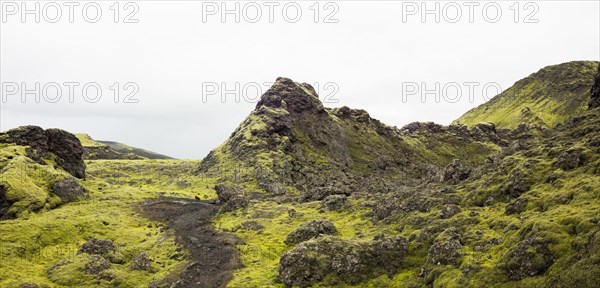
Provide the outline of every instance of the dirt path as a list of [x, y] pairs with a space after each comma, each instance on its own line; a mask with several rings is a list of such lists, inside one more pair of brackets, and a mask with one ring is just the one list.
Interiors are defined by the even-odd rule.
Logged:
[[211, 220], [218, 210], [219, 206], [203, 201], [180, 198], [162, 198], [143, 202], [140, 205], [142, 215], [153, 220], [165, 222], [176, 235], [176, 241], [184, 246], [190, 253], [189, 264], [177, 275], [173, 275], [165, 279], [164, 287], [182, 288], [193, 287], [204, 287], [208, 288], [217, 287], [224, 287], [231, 278], [233, 270], [240, 268], [241, 264], [235, 244], [239, 242], [238, 238], [231, 234], [217, 232], [214, 228]]

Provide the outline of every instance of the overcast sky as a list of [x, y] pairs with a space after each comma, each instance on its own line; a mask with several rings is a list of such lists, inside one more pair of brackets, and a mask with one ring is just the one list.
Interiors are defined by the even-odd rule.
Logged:
[[[537, 1], [527, 2], [502, 1], [483, 7], [488, 2], [428, 2], [424, 8], [420, 2], [369, 1], [295, 2], [229, 2], [225, 8], [218, 2], [182, 1], [132, 1], [128, 6], [124, 2], [104, 1], [83, 7], [88, 2], [27, 2], [27, 9], [35, 9], [35, 3], [40, 3], [39, 24], [33, 14], [22, 15], [21, 2], [2, 1], [0, 20], [0, 70], [3, 100], [0, 104], [0, 129], [5, 130], [27, 124], [87, 133], [96, 139], [117, 141], [179, 158], [201, 159], [213, 148], [223, 142], [255, 106], [258, 90], [264, 92], [279, 75], [314, 84], [328, 107], [346, 106], [365, 109], [374, 117], [389, 125], [400, 127], [414, 121], [431, 121], [446, 124], [493, 96], [498, 88], [507, 89], [516, 81], [546, 66], [574, 60], [600, 60], [600, 9], [598, 1]], [[239, 24], [234, 13], [222, 15], [223, 8], [235, 11], [235, 3], [239, 4]], [[438, 3], [439, 20], [434, 13], [422, 15], [423, 8], [434, 10]], [[226, 93], [225, 103], [221, 102], [222, 88], [235, 91], [237, 82], [240, 90]], [[102, 89], [102, 97], [96, 97], [96, 88]], [[115, 91], [119, 91], [118, 104], [114, 101]], [[61, 91], [61, 99], [57, 98], [57, 85]], [[35, 91], [35, 83], [40, 83], [40, 91]], [[68, 98], [72, 86], [74, 99]], [[85, 85], [87, 93], [85, 98], [82, 89]], [[34, 91], [25, 94], [23, 88]]]

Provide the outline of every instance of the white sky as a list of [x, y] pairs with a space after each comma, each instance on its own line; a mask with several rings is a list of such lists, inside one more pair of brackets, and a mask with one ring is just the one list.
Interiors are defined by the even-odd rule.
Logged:
[[[33, 15], [26, 15], [25, 23], [21, 22], [19, 10], [16, 15], [4, 15], [22, 3], [2, 0], [0, 15], [0, 81], [5, 84], [0, 92], [7, 98], [0, 105], [0, 131], [31, 123], [45, 128], [58, 127], [73, 132], [86, 132], [96, 139], [117, 141], [180, 158], [201, 159], [213, 148], [223, 142], [256, 105], [251, 101], [236, 102], [230, 94], [225, 104], [220, 101], [220, 94], [208, 97], [206, 103], [202, 101], [203, 83], [226, 83], [231, 90], [237, 81], [241, 86], [274, 81], [280, 75], [299, 82], [320, 83], [322, 97], [338, 89], [333, 98], [339, 103], [325, 103], [329, 107], [346, 106], [365, 109], [376, 119], [399, 127], [414, 121], [432, 121], [446, 125], [469, 109], [484, 102], [481, 86], [487, 83], [498, 83], [502, 89], [545, 66], [575, 60], [600, 60], [600, 7], [598, 1], [546, 1], [520, 2], [518, 23], [514, 22], [515, 1], [497, 1], [502, 13], [497, 23], [491, 23], [482, 16], [484, 2], [469, 1], [480, 5], [474, 7], [473, 24], [469, 20], [469, 4], [457, 2], [463, 14], [458, 23], [449, 23], [456, 14], [451, 2], [428, 2], [428, 9], [438, 3], [447, 9], [438, 24], [430, 14], [422, 24], [419, 13], [402, 18], [403, 12], [423, 2], [375, 1], [320, 2], [318, 23], [314, 23], [314, 1], [297, 2], [303, 14], [297, 23], [287, 23], [282, 14], [283, 1], [274, 10], [273, 23], [269, 23], [268, 8], [264, 2], [256, 2], [261, 8], [262, 16], [258, 23], [250, 23], [242, 17], [238, 24], [230, 14], [223, 24], [218, 14], [206, 16], [206, 24], [202, 21], [203, 1], [138, 1], [127, 7], [121, 1], [119, 22], [136, 7], [140, 8], [133, 17], [139, 23], [113, 23], [114, 1], [97, 1], [103, 15], [97, 23], [88, 23], [82, 16], [82, 1], [74, 9], [73, 23], [69, 23], [67, 6], [62, 6], [62, 18], [56, 23], [48, 23], [41, 14], [40, 23], [35, 23]], [[27, 95], [26, 103], [21, 103], [21, 90], [14, 95], [8, 92], [13, 82], [33, 88], [37, 81], [41, 87], [49, 83], [79, 82], [81, 86], [75, 88], [74, 104], [69, 102], [67, 86], [62, 86], [62, 97], [57, 103], [35, 102], [34, 95]], [[422, 104], [419, 92], [403, 101], [403, 90], [423, 82], [432, 90], [437, 82], [455, 92], [451, 83], [460, 83], [463, 89], [459, 102], [435, 102], [432, 95]], [[135, 97], [139, 103], [114, 103], [111, 88], [114, 82], [124, 83], [133, 82], [140, 88]], [[104, 93], [97, 103], [85, 102], [80, 87], [89, 82], [98, 83]], [[465, 82], [478, 82], [473, 101], [469, 101]], [[39, 1], [48, 19], [53, 18], [56, 8]], [[254, 4], [236, 2], [247, 9], [247, 20], [255, 15]], [[339, 23], [323, 23], [324, 17], [338, 8], [332, 19], [337, 19]], [[524, 23], [526, 16], [534, 12], [530, 19], [539, 23]], [[222, 2], [205, 2], [204, 7], [209, 8]], [[289, 18], [296, 16], [292, 6], [288, 11]], [[496, 17], [491, 7], [487, 17]], [[121, 87], [121, 97], [129, 92]], [[28, 1], [29, 9], [36, 2]]]

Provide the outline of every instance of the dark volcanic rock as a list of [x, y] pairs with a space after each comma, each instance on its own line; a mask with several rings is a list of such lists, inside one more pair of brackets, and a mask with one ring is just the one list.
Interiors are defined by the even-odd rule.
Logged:
[[333, 223], [327, 220], [322, 219], [318, 219], [306, 223], [301, 227], [289, 234], [285, 240], [285, 243], [289, 245], [296, 244], [310, 239], [315, 238], [323, 234], [326, 235], [333, 235], [337, 233], [337, 230]]
[[443, 172], [442, 180], [445, 181], [456, 184], [457, 183], [468, 178], [471, 172], [471, 168], [462, 163], [459, 159], [454, 159], [451, 163], [446, 166]]
[[558, 161], [554, 165], [555, 168], [560, 168], [566, 171], [574, 169], [582, 165], [584, 161], [583, 155], [580, 150], [568, 150], [560, 153], [558, 157]]
[[341, 185], [326, 185], [328, 186], [315, 187], [311, 189], [303, 195], [303, 200], [309, 201], [312, 200], [322, 200], [330, 196], [335, 195], [345, 195], [350, 194], [350, 191]]
[[514, 170], [509, 176], [506, 184], [503, 189], [503, 194], [504, 194], [513, 198], [517, 198], [523, 193], [527, 191], [531, 188], [530, 180], [527, 179], [522, 171]]
[[22, 126], [17, 128], [6, 131], [5, 133], [9, 136], [6, 142], [11, 142], [20, 145], [25, 146], [29, 146], [33, 149], [40, 152], [44, 152], [44, 153], [48, 151], [48, 140], [47, 136], [42, 128], [37, 126]]
[[218, 196], [219, 201], [223, 202], [227, 202], [228, 201], [235, 196], [244, 195], [244, 190], [241, 188], [237, 186], [227, 185], [218, 185], [214, 188]]
[[526, 198], [519, 198], [512, 201], [506, 206], [505, 210], [505, 214], [508, 215], [514, 214], [518, 214], [522, 213], [525, 209], [528, 203], [528, 199]]
[[108, 261], [103, 257], [99, 255], [95, 254], [92, 255], [91, 254], [85, 267], [87, 273], [92, 274], [96, 274], [97, 276], [101, 272], [105, 270], [110, 269], [111, 265], [109, 261]]
[[377, 220], [382, 220], [387, 218], [393, 215], [400, 215], [414, 211], [427, 212], [432, 207], [433, 203], [428, 200], [424, 195], [416, 194], [409, 195], [405, 195], [405, 197], [383, 197], [378, 200], [373, 207], [373, 211], [374, 215]]
[[462, 232], [455, 228], [448, 228], [438, 236], [429, 250], [428, 259], [428, 263], [434, 265], [451, 265], [458, 266], [462, 259]]
[[9, 207], [10, 209], [11, 204], [6, 198], [6, 189], [4, 186], [0, 185], [0, 219], [3, 219], [3, 216], [7, 214]]
[[45, 132], [48, 138], [48, 150], [58, 156], [57, 164], [65, 169], [69, 173], [78, 178], [85, 178], [85, 165], [83, 161], [83, 148], [79, 140], [75, 135], [60, 129], [47, 129]]
[[500, 266], [501, 269], [513, 280], [520, 280], [524, 278], [543, 274], [554, 262], [553, 257], [547, 245], [544, 241], [535, 237], [531, 237], [524, 240], [516, 247], [511, 250], [504, 259]]
[[24, 126], [9, 130], [3, 133], [8, 137], [0, 137], [0, 141], [6, 143], [13, 143], [24, 146], [30, 146], [28, 152], [28, 156], [38, 163], [43, 164], [42, 159], [48, 156], [49, 153], [53, 153], [56, 157], [56, 163], [66, 171], [78, 178], [85, 178], [85, 164], [83, 160], [83, 148], [80, 142], [75, 135], [60, 129], [48, 129], [44, 131], [42, 128], [35, 126]]
[[443, 208], [442, 209], [440, 216], [442, 219], [446, 219], [450, 218], [455, 215], [461, 212], [461, 208], [456, 205], [448, 205]]
[[77, 254], [85, 253], [90, 254], [106, 255], [108, 253], [116, 250], [116, 248], [111, 240], [107, 239], [106, 240], [94, 238], [83, 244], [81, 248], [78, 250]]
[[223, 212], [228, 212], [240, 209], [246, 209], [249, 203], [249, 198], [245, 195], [245, 191], [241, 188], [237, 186], [229, 185], [218, 185], [214, 187], [218, 196], [219, 202], [224, 203], [220, 210]]
[[74, 178], [70, 177], [63, 180], [55, 182], [52, 187], [53, 193], [60, 197], [63, 203], [73, 202], [82, 199], [87, 198], [89, 195], [86, 189], [78, 183], [78, 181]]
[[596, 108], [600, 106], [600, 67], [599, 65], [598, 73], [595, 78], [595, 80], [590, 92], [591, 92], [591, 96], [588, 106], [589, 104], [589, 109], [591, 109]]
[[260, 230], [264, 228], [264, 226], [258, 222], [254, 220], [250, 221], [246, 221], [242, 223], [240, 229], [247, 230], [252, 230], [256, 231]]
[[249, 201], [248, 197], [243, 195], [234, 195], [222, 206], [221, 211], [224, 212], [228, 212], [240, 209], [244, 209], [248, 207]]
[[282, 107], [291, 112], [301, 113], [305, 111], [313, 110], [317, 112], [324, 112], [324, 107], [317, 97], [317, 95], [313, 87], [306, 83], [298, 84], [290, 79], [282, 77], [279, 77], [269, 90], [262, 96], [256, 107], [265, 106], [275, 108]]
[[152, 270], [151, 263], [152, 261], [145, 252], [141, 252], [140, 254], [136, 255], [133, 259], [131, 267], [132, 270], [137, 270], [150, 271]]
[[331, 211], [336, 211], [341, 210], [345, 208], [349, 205], [347, 198], [345, 195], [333, 195], [326, 197], [323, 201], [323, 206], [326, 210]]
[[283, 254], [280, 260], [279, 269], [280, 280], [288, 287], [295, 286], [307, 287], [314, 283], [318, 282], [331, 275], [347, 283], [358, 283], [376, 276], [384, 271], [392, 276], [400, 266], [407, 252], [408, 241], [402, 237], [386, 238], [368, 243], [356, 243], [329, 236], [320, 238], [302, 243], [297, 247]]

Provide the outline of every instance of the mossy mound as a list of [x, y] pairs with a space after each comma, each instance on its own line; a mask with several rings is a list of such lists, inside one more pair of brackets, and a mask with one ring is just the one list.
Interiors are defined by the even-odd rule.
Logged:
[[544, 127], [552, 127], [580, 114], [587, 109], [591, 98], [590, 93], [599, 66], [597, 61], [575, 61], [546, 67], [517, 82], [512, 86], [482, 105], [469, 111], [454, 122], [454, 124], [463, 124], [469, 126], [473, 126], [481, 122], [491, 122], [500, 128], [516, 128], [520, 124], [526, 124]]

